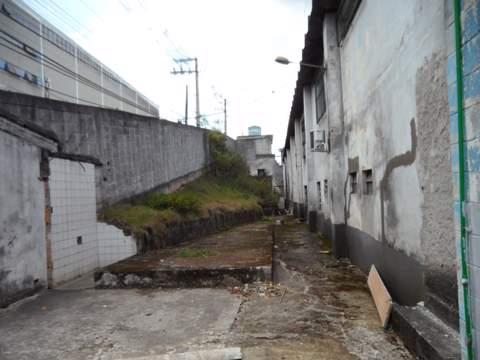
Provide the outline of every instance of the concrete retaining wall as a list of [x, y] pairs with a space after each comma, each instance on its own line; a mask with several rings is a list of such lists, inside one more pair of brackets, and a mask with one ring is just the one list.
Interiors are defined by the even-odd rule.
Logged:
[[102, 162], [103, 166], [96, 171], [97, 206], [102, 206], [155, 189], [170, 191], [200, 175], [209, 163], [208, 130], [178, 124], [156, 118], [137, 115], [119, 111], [74, 104], [9, 92], [0, 91], [0, 107], [25, 121], [29, 121], [54, 132], [59, 138], [63, 152], [93, 156]]
[[[137, 253], [143, 253], [147, 251], [175, 245], [188, 240], [211, 234], [218, 231], [225, 230], [236, 225], [257, 220], [264, 216], [261, 209], [257, 210], [225, 211], [211, 211], [208, 217], [198, 219], [167, 223], [165, 225], [166, 227], [162, 235], [154, 234], [154, 229], [148, 229], [142, 234], [136, 234], [136, 239]], [[131, 230], [126, 224], [116, 223], [111, 225], [113, 225], [124, 230], [125, 235], [131, 235]]]

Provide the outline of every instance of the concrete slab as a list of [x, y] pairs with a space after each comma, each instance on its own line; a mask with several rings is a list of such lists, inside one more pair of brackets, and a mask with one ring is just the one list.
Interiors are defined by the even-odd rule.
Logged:
[[143, 357], [131, 358], [127, 360], [241, 360], [242, 356], [241, 349], [237, 347], [231, 348], [208, 350], [203, 350], [177, 354], [157, 355]]
[[56, 287], [57, 290], [79, 290], [92, 289], [95, 287], [94, 278], [94, 271], [87, 273], [61, 285]]
[[157, 250], [132, 257], [95, 271], [95, 288], [181, 288], [224, 287], [239, 285], [259, 281], [271, 281], [273, 240], [272, 235], [272, 225], [263, 221], [251, 224], [243, 225], [222, 233], [205, 237], [184, 243], [180, 246]]
[[422, 360], [444, 360], [461, 359], [460, 338], [458, 332], [448, 326], [427, 309], [422, 306], [408, 307], [395, 304], [392, 315], [392, 325], [396, 332], [400, 335], [406, 346]]
[[277, 359], [294, 360], [373, 359], [406, 360], [414, 358], [393, 331], [384, 331], [378, 323], [378, 316], [366, 283], [366, 276], [347, 261], [339, 261], [324, 253], [328, 246], [320, 236], [310, 233], [304, 224], [297, 224], [288, 219], [286, 223], [278, 227], [275, 238], [274, 259], [274, 277], [277, 284], [256, 283], [233, 289], [127, 289], [105, 290], [53, 290], [0, 313], [0, 360], [42, 360], [87, 359], [108, 360], [119, 359], [163, 360], [182, 355], [199, 356], [211, 360], [227, 348], [241, 348], [242, 360], [264, 360]]
[[193, 342], [198, 347], [205, 343], [209, 343], [212, 338], [221, 343], [232, 326], [242, 299], [224, 290], [204, 289], [170, 291], [166, 290], [116, 290], [50, 291], [17, 307], [0, 312], [0, 359], [5, 360], [100, 359], [104, 360], [129, 358], [186, 351], [191, 350]]

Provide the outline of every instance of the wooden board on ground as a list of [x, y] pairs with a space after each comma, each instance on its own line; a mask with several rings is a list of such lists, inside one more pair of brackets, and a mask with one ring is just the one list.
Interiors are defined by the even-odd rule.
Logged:
[[387, 327], [393, 305], [392, 303], [392, 299], [379, 274], [377, 270], [374, 265], [372, 265], [369, 274], [367, 282], [378, 312], [382, 326], [385, 328]]

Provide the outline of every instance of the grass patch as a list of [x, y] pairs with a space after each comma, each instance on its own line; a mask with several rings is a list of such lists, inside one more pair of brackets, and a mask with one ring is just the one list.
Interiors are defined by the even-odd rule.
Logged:
[[241, 155], [227, 148], [225, 135], [218, 133], [209, 133], [210, 148], [212, 156], [212, 171], [188, 184], [178, 191], [168, 194], [152, 192], [129, 203], [117, 204], [101, 211], [100, 218], [104, 221], [118, 225], [126, 230], [130, 230], [136, 237], [147, 233], [160, 239], [165, 233], [167, 224], [184, 220], [192, 220], [210, 216], [212, 212], [251, 210], [259, 210], [263, 207], [270, 207], [275, 205], [279, 195], [272, 192], [271, 187], [264, 179], [258, 179], [249, 175], [249, 169]]
[[196, 257], [207, 257], [215, 255], [216, 254], [212, 251], [207, 249], [193, 249], [185, 248], [179, 251], [178, 255], [181, 257], [187, 258]]

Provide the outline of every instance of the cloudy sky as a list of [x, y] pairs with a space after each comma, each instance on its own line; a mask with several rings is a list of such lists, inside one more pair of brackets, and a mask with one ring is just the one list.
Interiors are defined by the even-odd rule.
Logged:
[[215, 114], [223, 111], [223, 97], [228, 101], [228, 134], [233, 137], [247, 133], [248, 126], [257, 125], [262, 126], [262, 134], [274, 134], [273, 150], [276, 154], [283, 144], [298, 68], [294, 63], [288, 66], [276, 64], [273, 59], [279, 54], [294, 60], [300, 60], [311, 0], [76, 0], [25, 0], [33, 9], [67, 34], [94, 56], [104, 63], [159, 106], [161, 117], [175, 122], [183, 117], [185, 100], [185, 84], [189, 85], [189, 124], [195, 124], [195, 84], [193, 75], [174, 75], [170, 73], [175, 65], [173, 58], [197, 57], [199, 61], [201, 114], [205, 115], [211, 126], [223, 127], [223, 114]]

